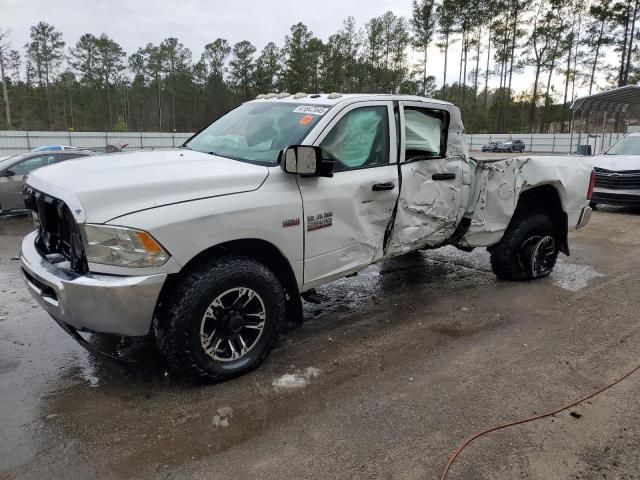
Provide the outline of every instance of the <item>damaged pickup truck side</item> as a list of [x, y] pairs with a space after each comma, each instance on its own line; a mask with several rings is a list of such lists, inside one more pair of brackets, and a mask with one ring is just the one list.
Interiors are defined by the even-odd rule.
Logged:
[[21, 262], [26, 283], [42, 307], [66, 330], [79, 339], [78, 330], [140, 337], [152, 333], [171, 367], [188, 375], [217, 380], [245, 373], [268, 356], [282, 324], [302, 319], [301, 293], [358, 271], [375, 262], [415, 250], [453, 245], [463, 250], [488, 246], [494, 272], [501, 279], [522, 280], [540, 278], [552, 272], [559, 252], [569, 254], [567, 232], [586, 225], [590, 216], [589, 200], [594, 178], [589, 160], [579, 157], [523, 157], [482, 161], [469, 157], [459, 109], [452, 104], [419, 97], [387, 95], [340, 95], [270, 94], [246, 103], [212, 123], [177, 149], [125, 153], [50, 166], [29, 175], [24, 193], [39, 228], [22, 241]]

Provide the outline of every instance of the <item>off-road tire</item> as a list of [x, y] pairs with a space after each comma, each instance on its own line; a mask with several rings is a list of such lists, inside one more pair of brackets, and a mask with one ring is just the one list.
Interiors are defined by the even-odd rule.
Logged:
[[[155, 316], [153, 326], [158, 347], [168, 362], [170, 369], [180, 374], [203, 381], [219, 381], [238, 376], [256, 368], [268, 355], [278, 339], [280, 327], [283, 322], [285, 314], [285, 297], [283, 289], [276, 275], [262, 264], [250, 258], [237, 256], [225, 256], [208, 261], [200, 266], [182, 274], [175, 285], [162, 301]], [[204, 313], [215, 298], [223, 292], [237, 287], [249, 288], [258, 293], [264, 303], [266, 316], [262, 335], [254, 347], [239, 359], [226, 362], [216, 361], [204, 351], [200, 337], [200, 327]]]
[[[558, 255], [558, 238], [552, 219], [548, 214], [541, 212], [524, 212], [516, 214], [509, 225], [501, 241], [497, 244], [489, 248], [491, 259], [491, 266], [494, 273], [499, 279], [517, 281], [528, 280], [548, 275], [555, 265]], [[530, 271], [522, 263], [519, 256], [520, 248], [529, 238], [546, 235], [553, 237], [555, 241], [555, 251], [549, 262], [549, 271], [540, 276], [533, 276]]]

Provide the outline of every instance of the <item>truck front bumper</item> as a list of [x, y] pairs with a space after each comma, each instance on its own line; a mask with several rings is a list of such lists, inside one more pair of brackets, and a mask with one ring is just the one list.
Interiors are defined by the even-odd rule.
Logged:
[[604, 204], [618, 206], [623, 206], [636, 207], [640, 206], [640, 190], [632, 189], [606, 189], [595, 187], [591, 201], [591, 202], [597, 204]]
[[32, 232], [23, 239], [20, 256], [23, 276], [31, 293], [38, 303], [60, 324], [70, 326], [77, 330], [133, 336], [141, 336], [149, 333], [157, 300], [167, 275], [161, 274], [138, 276], [121, 276], [90, 273], [85, 275], [79, 275], [70, 270], [68, 262], [51, 263], [41, 256], [35, 247], [36, 232]]

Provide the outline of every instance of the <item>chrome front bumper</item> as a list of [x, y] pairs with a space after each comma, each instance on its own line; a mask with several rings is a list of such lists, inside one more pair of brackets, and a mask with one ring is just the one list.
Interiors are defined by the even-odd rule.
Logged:
[[592, 203], [610, 205], [635, 207], [640, 206], [640, 190], [634, 189], [606, 189], [595, 187], [591, 201]]
[[41, 257], [35, 247], [36, 232], [32, 232], [23, 239], [20, 256], [23, 276], [30, 291], [36, 300], [57, 322], [71, 326], [76, 329], [130, 336], [139, 336], [148, 334], [159, 295], [167, 275], [161, 274], [138, 276], [122, 276], [99, 274], [78, 275], [70, 270], [68, 262], [53, 264]]

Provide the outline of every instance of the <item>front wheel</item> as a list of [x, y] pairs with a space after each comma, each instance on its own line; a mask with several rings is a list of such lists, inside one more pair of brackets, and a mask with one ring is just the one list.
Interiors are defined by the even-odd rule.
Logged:
[[285, 295], [278, 279], [271, 270], [253, 259], [242, 257], [222, 257], [205, 263], [198, 268], [184, 275], [160, 306], [154, 324], [157, 343], [172, 369], [189, 376], [213, 381], [217, 381], [240, 375], [258, 366], [268, 355], [277, 339], [285, 310]]
[[526, 280], [544, 277], [551, 273], [556, 263], [559, 251], [557, 235], [551, 218], [545, 213], [526, 213], [519, 215], [513, 219], [500, 243], [490, 247], [492, 269], [498, 278], [509, 280]]

